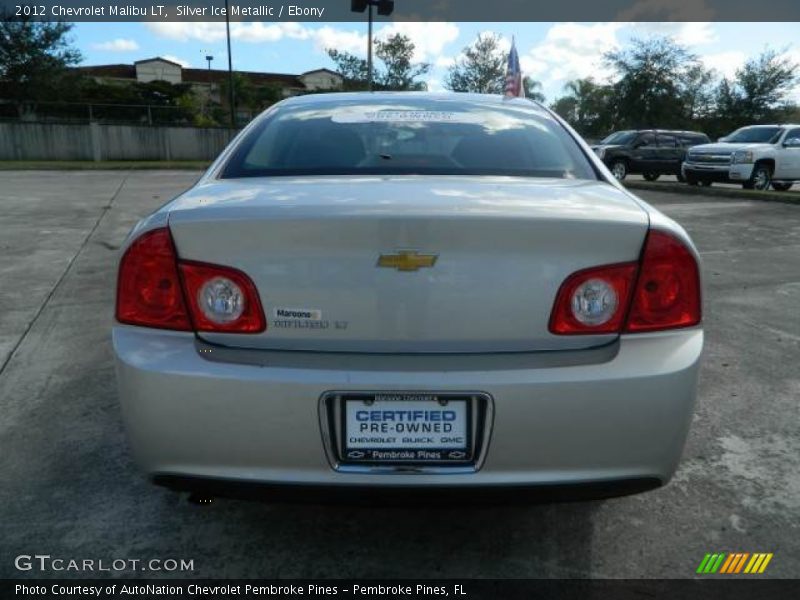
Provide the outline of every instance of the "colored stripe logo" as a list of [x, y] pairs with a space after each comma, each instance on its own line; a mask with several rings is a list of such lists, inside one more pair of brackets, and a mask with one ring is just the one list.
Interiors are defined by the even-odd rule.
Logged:
[[697, 574], [763, 574], [767, 566], [773, 557], [773, 553], [757, 553], [736, 552], [732, 553], [706, 553], [696, 571]]

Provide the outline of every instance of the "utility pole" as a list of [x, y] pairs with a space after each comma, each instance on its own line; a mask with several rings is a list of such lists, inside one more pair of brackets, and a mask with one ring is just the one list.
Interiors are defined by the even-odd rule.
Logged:
[[225, 0], [226, 35], [227, 39], [228, 65], [228, 72], [229, 76], [228, 80], [230, 112], [231, 127], [236, 128], [235, 98], [234, 89], [234, 81], [232, 65], [231, 43], [230, 28], [229, 0]]
[[368, 6], [368, 92], [373, 90], [373, 36], [373, 3], [369, 1]]
[[351, 0], [351, 12], [368, 12], [368, 40], [367, 57], [368, 79], [368, 90], [372, 92], [373, 86], [373, 7], [377, 7], [378, 16], [389, 16], [393, 12], [394, 6], [394, 0]]

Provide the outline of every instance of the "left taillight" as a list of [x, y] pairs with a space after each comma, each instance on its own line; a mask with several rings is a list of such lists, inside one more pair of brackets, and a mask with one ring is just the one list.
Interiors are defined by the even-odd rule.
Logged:
[[193, 330], [185, 304], [177, 267], [177, 257], [169, 230], [165, 228], [159, 228], [145, 233], [131, 244], [121, 259], [118, 276], [116, 307], [116, 318], [120, 323], [158, 328], [186, 331]]
[[258, 333], [266, 330], [266, 322], [255, 285], [245, 273], [229, 267], [189, 261], [180, 261], [179, 265], [193, 322], [198, 331], [233, 333]]
[[210, 264], [179, 260], [168, 227], [148, 231], [130, 245], [120, 263], [117, 294], [116, 317], [120, 323], [173, 330], [230, 333], [258, 333], [266, 330], [266, 321], [255, 285], [246, 274], [233, 268]]

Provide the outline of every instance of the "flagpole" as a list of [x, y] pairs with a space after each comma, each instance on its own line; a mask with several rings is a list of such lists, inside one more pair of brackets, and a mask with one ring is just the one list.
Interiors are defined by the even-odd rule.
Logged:
[[370, 1], [368, 5], [368, 91], [373, 91], [373, 15], [373, 5]]
[[227, 41], [228, 63], [228, 79], [229, 95], [230, 115], [231, 127], [235, 129], [236, 125], [235, 97], [234, 84], [234, 78], [232, 64], [231, 42], [230, 31], [229, 0], [225, 0], [226, 35]]

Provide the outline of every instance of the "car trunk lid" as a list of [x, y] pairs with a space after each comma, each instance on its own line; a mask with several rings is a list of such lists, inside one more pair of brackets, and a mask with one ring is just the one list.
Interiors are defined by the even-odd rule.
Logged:
[[530, 178], [405, 176], [401, 177], [321, 177], [224, 180], [201, 184], [168, 206], [170, 226], [180, 258], [224, 265], [245, 271], [255, 282], [267, 317], [268, 330], [256, 335], [201, 333], [201, 337], [212, 343], [249, 348], [359, 352], [486, 352], [559, 350], [590, 347], [614, 341], [615, 335], [557, 336], [548, 332], [548, 321], [558, 288], [568, 275], [585, 267], [637, 260], [648, 226], [648, 214], [628, 195], [606, 182]]

